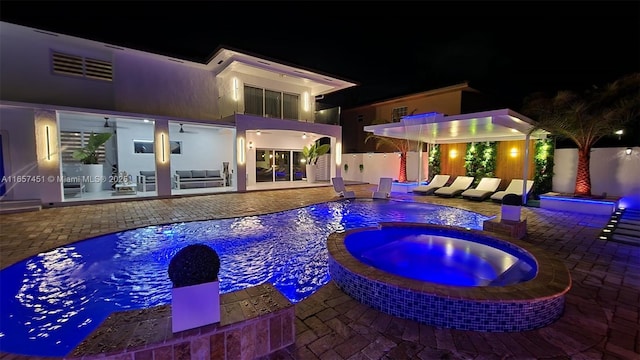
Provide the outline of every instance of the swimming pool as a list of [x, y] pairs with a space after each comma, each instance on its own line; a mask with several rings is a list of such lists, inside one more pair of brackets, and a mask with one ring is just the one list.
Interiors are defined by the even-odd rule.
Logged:
[[42, 253], [3, 269], [0, 274], [0, 351], [37, 356], [65, 356], [112, 312], [149, 307], [170, 303], [171, 284], [167, 274], [169, 259], [181, 248], [192, 243], [206, 243], [215, 248], [221, 258], [220, 282], [221, 292], [225, 293], [269, 282], [294, 303], [304, 299], [329, 281], [326, 239], [329, 234], [388, 221], [424, 222], [481, 229], [486, 216], [460, 209], [430, 204], [396, 201], [375, 201], [365, 199], [330, 202], [266, 215], [152, 226], [92, 238]]

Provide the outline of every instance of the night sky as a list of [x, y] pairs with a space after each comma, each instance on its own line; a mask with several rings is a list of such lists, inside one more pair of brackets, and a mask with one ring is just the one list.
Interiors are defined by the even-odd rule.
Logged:
[[611, 82], [625, 74], [640, 71], [640, 3], [636, 1], [501, 2], [346, 2], [243, 2], [123, 2], [60, 2], [0, 1], [0, 20], [204, 63], [220, 44], [356, 82], [359, 86], [325, 97], [324, 101], [345, 107], [469, 81], [471, 86], [517, 110], [523, 97], [536, 91], [581, 90]]

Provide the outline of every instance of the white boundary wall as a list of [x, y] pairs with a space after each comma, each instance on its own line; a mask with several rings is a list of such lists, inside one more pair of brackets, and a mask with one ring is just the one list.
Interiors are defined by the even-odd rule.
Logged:
[[[630, 155], [626, 155], [626, 148], [594, 148], [591, 154], [590, 168], [593, 194], [598, 195], [606, 192], [608, 196], [624, 197], [626, 205], [636, 208], [640, 207], [640, 147], [633, 147]], [[350, 181], [361, 181], [377, 185], [380, 177], [390, 177], [396, 180], [399, 172], [400, 162], [398, 153], [355, 153], [357, 154], [343, 154], [340, 170], [344, 179]], [[553, 191], [564, 193], [573, 193], [577, 168], [577, 149], [556, 149], [554, 161]], [[408, 154], [407, 171], [408, 181], [415, 181], [418, 177], [418, 155], [414, 151]], [[423, 156], [423, 180], [427, 178], [427, 157], [426, 152]], [[363, 164], [364, 168], [361, 173], [359, 169], [359, 164]], [[344, 163], [348, 164], [348, 171], [344, 170]]]

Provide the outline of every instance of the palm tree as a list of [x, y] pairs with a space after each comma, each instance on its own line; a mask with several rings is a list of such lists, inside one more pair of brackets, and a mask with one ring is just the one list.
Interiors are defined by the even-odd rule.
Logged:
[[524, 100], [523, 113], [537, 120], [537, 126], [531, 130], [543, 129], [558, 137], [570, 139], [578, 146], [578, 155], [577, 174], [574, 195], [591, 196], [590, 155], [592, 148], [597, 141], [621, 129], [628, 123], [637, 118], [640, 111], [640, 73], [631, 73], [601, 88], [595, 87], [583, 93], [578, 93], [571, 91], [559, 91], [556, 96], [550, 98], [540, 93], [532, 94]]
[[407, 182], [407, 154], [412, 147], [417, 147], [417, 142], [404, 139], [394, 138], [381, 136], [370, 133], [365, 137], [365, 143], [371, 141], [375, 141], [375, 146], [377, 150], [386, 146], [392, 148], [396, 150], [400, 153], [400, 166], [398, 178], [398, 182]]

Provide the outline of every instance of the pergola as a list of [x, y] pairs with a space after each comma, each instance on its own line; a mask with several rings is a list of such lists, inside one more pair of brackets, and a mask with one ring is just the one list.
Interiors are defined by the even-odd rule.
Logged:
[[489, 111], [448, 116], [435, 112], [406, 116], [402, 117], [399, 122], [377, 125], [364, 126], [364, 130], [380, 136], [410, 140], [428, 144], [441, 144], [516, 140], [525, 140], [525, 154], [523, 164], [523, 203], [526, 203], [526, 184], [528, 169], [529, 139], [545, 139], [548, 132], [535, 128], [535, 122], [523, 115], [509, 109], [501, 109]]

